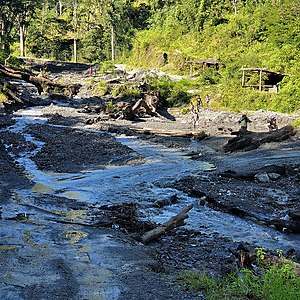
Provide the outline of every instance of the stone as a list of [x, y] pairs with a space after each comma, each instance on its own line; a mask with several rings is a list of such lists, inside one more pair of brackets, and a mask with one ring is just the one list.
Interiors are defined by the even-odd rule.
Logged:
[[270, 179], [267, 173], [259, 173], [254, 176], [255, 180], [261, 183], [266, 183], [270, 182]]

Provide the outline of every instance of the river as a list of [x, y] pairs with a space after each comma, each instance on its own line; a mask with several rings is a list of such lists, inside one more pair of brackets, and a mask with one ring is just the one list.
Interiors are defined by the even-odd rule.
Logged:
[[[159, 223], [165, 221], [173, 215], [178, 213], [180, 209], [188, 204], [193, 203], [194, 207], [190, 212], [186, 227], [195, 230], [209, 234], [217, 234], [223, 237], [227, 237], [238, 242], [250, 242], [271, 249], [282, 249], [297, 248], [300, 240], [299, 235], [288, 235], [229, 214], [198, 205], [198, 199], [192, 198], [179, 191], [169, 187], [171, 182], [189, 174], [196, 174], [205, 178], [207, 173], [215, 167], [209, 163], [195, 161], [188, 158], [182, 151], [143, 141], [135, 137], [121, 136], [116, 136], [117, 140], [141, 154], [146, 158], [146, 163], [135, 166], [117, 166], [96, 170], [85, 170], [77, 174], [45, 172], [38, 169], [31, 158], [44, 144], [28, 134], [25, 135], [26, 140], [34, 143], [38, 148], [32, 152], [25, 152], [17, 159], [19, 164], [23, 166], [27, 175], [35, 184], [31, 191], [17, 190], [17, 194], [21, 197], [29, 197], [33, 194], [53, 195], [60, 196], [77, 201], [110, 205], [126, 202], [135, 202], [140, 205], [140, 219], [154, 221]], [[24, 110], [19, 110], [14, 114], [15, 124], [8, 129], [13, 132], [22, 133], [26, 126], [30, 124], [44, 124], [48, 119], [43, 116], [42, 107], [35, 107]], [[176, 193], [178, 199], [178, 204], [161, 208], [155, 208], [152, 202], [169, 198]], [[91, 130], [82, 128], [80, 130]]]

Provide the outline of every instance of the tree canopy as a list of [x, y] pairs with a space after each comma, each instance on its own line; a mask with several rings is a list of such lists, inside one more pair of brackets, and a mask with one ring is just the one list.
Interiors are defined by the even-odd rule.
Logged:
[[[200, 93], [207, 93], [205, 86], [209, 85], [209, 91], [221, 96], [217, 99], [223, 106], [232, 109], [279, 109], [283, 111], [293, 111], [298, 109], [300, 105], [298, 71], [300, 67], [299, 58], [300, 32], [300, 0], [131, 0], [38, 0], [0, 0], [0, 43], [2, 51], [13, 52], [19, 44], [22, 52], [22, 39], [25, 44], [25, 55], [43, 58], [94, 63], [106, 61], [112, 59], [145, 68], [160, 67], [167, 71], [186, 74], [190, 71], [190, 65], [186, 62], [212, 58], [219, 62], [220, 70], [208, 69], [200, 72], [201, 78], [197, 81]], [[266, 68], [276, 72], [288, 74], [279, 85], [280, 91], [276, 95], [241, 89], [241, 67]], [[161, 58], [163, 53], [168, 53], [168, 64], [164, 65]]]

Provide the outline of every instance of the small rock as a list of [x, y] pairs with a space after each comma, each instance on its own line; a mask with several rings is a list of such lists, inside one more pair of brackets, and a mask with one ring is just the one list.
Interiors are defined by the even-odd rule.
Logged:
[[270, 179], [267, 173], [259, 173], [254, 176], [255, 180], [261, 183], [266, 183], [270, 182]]
[[269, 173], [267, 174], [269, 178], [269, 179], [273, 181], [277, 180], [282, 176], [280, 174], [276, 173]]

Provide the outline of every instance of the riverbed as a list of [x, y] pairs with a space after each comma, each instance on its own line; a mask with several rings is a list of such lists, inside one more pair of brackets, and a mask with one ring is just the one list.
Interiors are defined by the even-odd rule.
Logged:
[[[257, 204], [267, 203], [269, 198], [282, 205], [272, 210], [272, 215], [281, 217], [282, 208], [291, 202], [297, 192], [279, 191], [280, 182], [271, 183], [264, 187], [258, 198], [257, 192], [261, 185], [253, 182], [218, 182], [218, 171], [227, 167], [231, 159], [239, 169], [251, 156], [223, 156], [206, 145], [186, 139], [184, 147], [174, 147], [137, 136], [103, 132], [101, 123], [91, 127], [84, 122], [89, 117], [78, 113], [76, 108], [56, 104], [49, 107], [35, 107], [16, 111], [12, 117], [12, 125], [4, 127], [1, 132], [1, 139], [11, 167], [2, 177], [10, 180], [3, 187], [1, 197], [1, 251], [2, 273], [0, 295], [5, 299], [82, 299], [137, 299], [144, 292], [144, 299], [153, 299], [152, 282], [156, 283], [155, 296], [159, 299], [198, 299], [197, 295], [184, 292], [177, 287], [167, 287], [177, 270], [197, 269], [201, 266], [214, 273], [235, 268], [236, 259], [232, 254], [238, 244], [243, 243], [251, 248], [262, 247], [272, 250], [281, 249], [285, 251], [292, 248], [299, 252], [299, 235], [279, 231], [272, 227], [263, 225], [250, 218], [241, 217], [212, 207], [204, 200], [192, 196], [183, 188], [177, 188], [182, 181], [188, 191], [190, 181], [182, 179], [192, 177], [194, 182], [205, 195], [225, 202], [251, 195], [250, 201]], [[185, 226], [168, 234], [147, 247], [131, 237], [119, 225], [108, 228], [95, 228], [90, 226], [103, 206], [119, 205], [125, 203], [137, 203], [139, 221], [163, 223], [189, 204], [194, 204]], [[176, 202], [158, 208], [155, 202], [169, 199], [176, 194]], [[261, 218], [270, 218], [269, 209], [261, 207]], [[202, 152], [198, 159], [191, 159], [189, 153]], [[260, 158], [256, 151], [253, 157]], [[243, 193], [235, 189], [242, 187]], [[143, 275], [143, 285], [139, 282]], [[264, 198], [265, 192], [270, 194]]]

